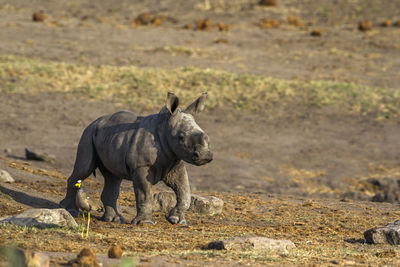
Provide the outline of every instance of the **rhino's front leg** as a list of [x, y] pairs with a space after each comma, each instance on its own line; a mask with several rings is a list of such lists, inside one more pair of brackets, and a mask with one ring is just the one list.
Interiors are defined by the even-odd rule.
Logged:
[[173, 189], [176, 195], [177, 203], [175, 207], [171, 209], [167, 216], [168, 221], [173, 224], [178, 224], [187, 225], [184, 212], [189, 209], [191, 201], [191, 195], [188, 177], [186, 169], [182, 161], [170, 171], [164, 181], [167, 185]]
[[153, 201], [152, 184], [147, 180], [149, 173], [149, 167], [142, 167], [135, 170], [132, 178], [133, 182], [134, 189], [136, 201], [136, 207], [137, 213], [136, 217], [132, 220], [132, 224], [141, 224], [139, 223], [155, 224], [152, 217], [152, 207]]

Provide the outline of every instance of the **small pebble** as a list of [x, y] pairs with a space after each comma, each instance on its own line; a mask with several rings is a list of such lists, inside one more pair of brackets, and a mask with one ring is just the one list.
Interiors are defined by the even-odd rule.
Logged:
[[108, 251], [108, 257], [111, 258], [116, 258], [118, 259], [122, 257], [122, 251], [121, 247], [117, 245], [113, 245], [113, 247], [112, 245]]

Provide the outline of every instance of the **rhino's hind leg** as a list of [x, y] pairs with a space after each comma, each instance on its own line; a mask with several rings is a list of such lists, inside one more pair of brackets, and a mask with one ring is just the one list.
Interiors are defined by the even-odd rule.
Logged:
[[119, 196], [120, 189], [120, 185], [122, 181], [122, 179], [112, 174], [103, 167], [99, 167], [101, 172], [104, 177], [104, 187], [101, 196], [101, 200], [103, 203], [105, 211], [103, 215], [102, 220], [109, 222], [117, 222], [124, 223], [124, 218], [119, 213], [117, 209], [117, 200]]
[[80, 173], [78, 174], [74, 171], [68, 179], [67, 184], [67, 191], [66, 195], [64, 199], [60, 201], [59, 206], [62, 208], [64, 208], [70, 212], [73, 216], [77, 216], [78, 214], [78, 209], [75, 203], [76, 193], [76, 191], [74, 187], [77, 181], [79, 180], [83, 180], [89, 176], [93, 171], [94, 170], [89, 172], [88, 170], [87, 174]]
[[76, 193], [75, 185], [78, 180], [82, 180], [82, 181], [88, 177], [94, 170], [94, 165], [93, 168], [84, 172], [80, 168], [79, 170], [74, 168], [74, 170], [70, 177], [68, 178], [67, 185], [67, 191], [66, 195], [64, 199], [60, 201], [59, 205], [61, 208], [65, 208], [67, 210], [72, 214], [70, 215], [77, 216], [78, 214], [78, 209], [75, 203]]
[[75, 185], [78, 180], [82, 180], [82, 181], [92, 174], [96, 167], [96, 163], [95, 159], [96, 155], [93, 146], [92, 141], [92, 137], [91, 132], [89, 127], [85, 129], [78, 146], [76, 158], [73, 171], [67, 182], [67, 190], [65, 198], [59, 203], [60, 207], [64, 208], [71, 212], [72, 215], [77, 215], [77, 208], [75, 204], [75, 198], [76, 194]]
[[134, 189], [136, 201], [136, 206], [137, 214], [135, 218], [133, 219], [131, 223], [136, 225], [142, 223], [151, 224], [155, 224], [152, 215], [152, 210], [153, 198], [152, 187], [151, 183], [147, 179], [148, 171], [149, 171], [147, 167], [143, 167], [136, 170], [132, 178], [133, 182]]
[[184, 212], [190, 207], [191, 199], [191, 195], [188, 177], [186, 169], [183, 162], [181, 162], [172, 169], [164, 180], [165, 183], [175, 191], [176, 197], [177, 202], [175, 207], [171, 209], [167, 216], [168, 221], [173, 224], [178, 224], [187, 225]]

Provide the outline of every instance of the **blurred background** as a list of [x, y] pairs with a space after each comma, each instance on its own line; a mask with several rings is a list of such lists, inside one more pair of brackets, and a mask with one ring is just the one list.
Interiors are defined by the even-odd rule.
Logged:
[[[239, 0], [89, 1], [15, 1], [0, 1], [0, 90], [1, 94], [0, 143], [5, 157], [24, 158], [24, 149], [28, 147], [52, 154], [56, 161], [38, 163], [67, 177], [72, 169], [77, 144], [84, 127], [98, 117], [124, 108], [143, 114], [157, 112], [163, 105], [167, 91], [175, 92], [184, 104], [189, 104], [204, 91], [209, 91], [207, 110], [197, 118], [200, 125], [210, 136], [215, 154], [214, 162], [202, 167], [188, 166], [193, 191], [236, 191], [369, 200], [397, 201], [397, 194], [387, 189], [396, 185], [400, 175], [399, 106], [400, 62], [398, 1], [316, 1], [273, 0], [267, 1]], [[58, 184], [53, 187], [56, 194], [63, 195], [63, 190]], [[129, 183], [125, 190], [132, 190]]]

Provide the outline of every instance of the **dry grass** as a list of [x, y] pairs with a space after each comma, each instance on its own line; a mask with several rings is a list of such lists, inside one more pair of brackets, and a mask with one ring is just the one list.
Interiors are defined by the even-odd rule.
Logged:
[[345, 112], [357, 114], [365, 114], [372, 113], [380, 117], [398, 117], [400, 113], [400, 93], [398, 89], [371, 87], [357, 84], [331, 81], [287, 81], [261, 76], [231, 73], [212, 69], [200, 69], [188, 67], [170, 70], [151, 68], [142, 69], [128, 66], [100, 66], [71, 64], [9, 56], [0, 56], [0, 91], [12, 93], [62, 92], [76, 94], [84, 97], [125, 104], [136, 110], [153, 110], [160, 107], [164, 103], [166, 92], [173, 91], [178, 95], [184, 103], [188, 103], [204, 91], [209, 91], [208, 106], [212, 108], [217, 107], [232, 107], [239, 110], [258, 111], [267, 111], [278, 105], [281, 107], [300, 106], [304, 109], [332, 106], [338, 107]]
[[[161, 213], [154, 214], [158, 225], [150, 226], [135, 226], [127, 224], [106, 223], [95, 220], [91, 226], [91, 233], [88, 240], [81, 240], [79, 229], [46, 229], [6, 226], [1, 226], [0, 241], [5, 245], [11, 239], [20, 247], [41, 251], [79, 252], [83, 247], [90, 247], [98, 253], [105, 254], [110, 246], [115, 243], [120, 245], [127, 256], [144, 257], [155, 255], [166, 256], [177, 261], [211, 262], [215, 261], [230, 262], [239, 262], [243, 264], [308, 264], [325, 265], [334, 260], [342, 264], [348, 263], [381, 265], [391, 263], [396, 265], [400, 262], [384, 252], [392, 249], [390, 245], [371, 246], [363, 243], [363, 231], [370, 227], [392, 221], [398, 217], [399, 213], [392, 205], [353, 202], [323, 201], [315, 200], [310, 202], [297, 198], [289, 198], [267, 197], [255, 194], [243, 196], [225, 193], [215, 194], [224, 200], [226, 204], [223, 214], [213, 217], [192, 213], [187, 215], [190, 225], [189, 229], [168, 224]], [[298, 247], [288, 255], [283, 255], [266, 251], [218, 251], [204, 249], [210, 241], [249, 234], [281, 239], [291, 239]], [[68, 243], [59, 241], [68, 239]]]
[[[333, 261], [343, 265], [365, 265], [378, 266], [387, 264], [400, 265], [397, 249], [389, 245], [369, 245], [363, 243], [363, 233], [366, 229], [396, 220], [400, 214], [397, 206], [386, 203], [381, 203], [312, 199], [299, 197], [267, 195], [256, 193], [232, 193], [221, 192], [208, 194], [223, 199], [225, 204], [222, 214], [215, 216], [209, 216], [191, 212], [187, 212], [187, 219], [190, 226], [186, 228], [169, 224], [161, 212], [153, 213], [157, 224], [136, 226], [128, 224], [108, 223], [93, 219], [89, 239], [83, 240], [80, 236], [80, 229], [60, 228], [44, 229], [4, 225], [0, 225], [0, 244], [10, 244], [10, 240], [19, 247], [40, 251], [69, 252], [78, 253], [83, 247], [90, 247], [98, 254], [106, 254], [111, 245], [116, 244], [121, 246], [126, 256], [132, 256], [136, 258], [148, 258], [152, 256], [166, 256], [170, 261], [190, 263], [196, 266], [204, 266], [204, 263], [217, 265], [221, 264], [229, 265], [233, 262], [254, 265], [328, 265]], [[289, 254], [282, 254], [265, 251], [220, 251], [204, 249], [209, 242], [241, 235], [258, 235], [278, 239], [288, 239], [293, 241], [297, 248]], [[13, 185], [21, 190], [36, 191], [44, 198], [52, 198], [58, 196], [66, 177], [61, 178], [49, 175], [39, 184], [24, 179]], [[4, 194], [0, 194], [0, 217], [21, 212], [30, 207], [20, 203]], [[325, 174], [323, 171], [314, 171], [287, 169], [295, 177], [305, 177], [309, 179]], [[133, 192], [122, 192], [119, 205], [134, 205]], [[399, 169], [387, 170], [380, 166], [371, 166], [371, 171], [397, 173]], [[87, 185], [93, 189], [99, 189], [103, 183], [87, 179]], [[129, 221], [135, 214], [124, 214]], [[80, 225], [82, 218], [78, 217], [77, 221]]]

